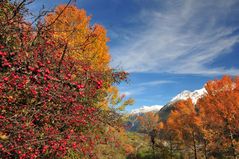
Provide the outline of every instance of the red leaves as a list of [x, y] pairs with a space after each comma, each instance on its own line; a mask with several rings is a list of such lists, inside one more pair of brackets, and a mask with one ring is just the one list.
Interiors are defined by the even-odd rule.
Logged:
[[0, 56], [4, 57], [8, 54], [5, 52], [0, 51]]
[[10, 79], [8, 77], [3, 77], [4, 82], [6, 82]]
[[[61, 60], [64, 50], [62, 42], [53, 40], [51, 30], [44, 30], [43, 25], [39, 24], [35, 27], [36, 31], [32, 32], [33, 28], [23, 21], [18, 19], [14, 19], [15, 23], [7, 23], [3, 27], [2, 22], [0, 28], [2, 38], [0, 48], [0, 101], [1, 105], [0, 118], [0, 156], [4, 158], [63, 158], [71, 147], [87, 155], [91, 154], [95, 144], [91, 138], [89, 132], [96, 129], [101, 120], [101, 111], [95, 107], [105, 96], [106, 90], [110, 85], [116, 81], [118, 82], [125, 78], [125, 74], [115, 77], [116, 71], [102, 69], [94, 70], [87, 60], [81, 63], [78, 59], [67, 56]], [[96, 134], [100, 135], [100, 131], [95, 131]], [[0, 21], [4, 21], [4, 19], [0, 16]], [[3, 8], [8, 6], [1, 5]], [[18, 13], [21, 18], [23, 16]]]
[[28, 69], [33, 72], [35, 69], [34, 67], [29, 66]]
[[3, 57], [7, 55], [6, 54], [2, 54], [3, 58], [2, 56], [2, 67], [10, 67], [8, 68], [12, 67], [12, 65], [7, 58]]

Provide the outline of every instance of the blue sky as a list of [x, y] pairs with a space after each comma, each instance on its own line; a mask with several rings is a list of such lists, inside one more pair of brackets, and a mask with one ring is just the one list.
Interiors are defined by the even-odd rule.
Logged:
[[[121, 92], [136, 100], [135, 105], [126, 109], [129, 110], [134, 109], [146, 105], [162, 105], [166, 103], [175, 95], [184, 90], [193, 90], [202, 88], [205, 82], [212, 79], [219, 78], [224, 74], [235, 75], [239, 75], [239, 1], [237, 0], [131, 0], [79, 0], [75, 3], [79, 8], [83, 8], [87, 11], [88, 15], [92, 15], [92, 24], [97, 22], [103, 25], [108, 31], [108, 35], [112, 41], [109, 42], [110, 52], [112, 57], [111, 66], [124, 69], [130, 73], [129, 83], [120, 85]], [[66, 0], [37, 0], [34, 4], [29, 7], [35, 13], [44, 3], [46, 8], [54, 8], [55, 5], [68, 2]]]

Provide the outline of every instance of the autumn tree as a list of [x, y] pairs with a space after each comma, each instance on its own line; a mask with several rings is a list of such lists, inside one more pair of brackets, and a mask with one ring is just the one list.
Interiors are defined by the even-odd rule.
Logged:
[[110, 56], [108, 48], [107, 43], [109, 39], [106, 35], [106, 31], [102, 25], [96, 24], [92, 26], [90, 22], [91, 17], [87, 15], [85, 10], [79, 9], [75, 6], [71, 5], [67, 7], [64, 5], [60, 5], [55, 8], [53, 13], [47, 15], [45, 19], [47, 24], [52, 24], [51, 27], [53, 31], [53, 36], [56, 40], [60, 41], [64, 41], [67, 45], [67, 54], [72, 57], [81, 60], [85, 62], [89, 65], [95, 70], [99, 71], [100, 70], [109, 69]]
[[[104, 127], [108, 130], [104, 132], [104, 135], [111, 139], [109, 141], [110, 144], [104, 142], [100, 142], [97, 146], [97, 151], [96, 155], [100, 158], [102, 158], [102, 153], [104, 153], [104, 157], [114, 158], [117, 157], [124, 155], [124, 156], [130, 154], [134, 151], [134, 148], [129, 144], [127, 144], [128, 136], [127, 138], [127, 133], [125, 129], [123, 124], [124, 116], [121, 111], [124, 111], [126, 106], [132, 105], [134, 102], [133, 98], [126, 99], [126, 97], [123, 93], [122, 96], [116, 86], [112, 86], [107, 89], [107, 95], [97, 106], [98, 108], [103, 109], [106, 114], [106, 118], [110, 121], [110, 125]], [[110, 114], [110, 119], [109, 117]]]
[[191, 99], [189, 98], [189, 99], [184, 101], [180, 101], [176, 103], [175, 110], [172, 111], [169, 117], [167, 122], [168, 126], [172, 128], [176, 133], [178, 136], [180, 140], [184, 141], [185, 145], [190, 145], [192, 148], [194, 152], [194, 158], [197, 159], [198, 157], [198, 150], [197, 146], [199, 142], [202, 135], [201, 134], [201, 129], [200, 131], [201, 125], [201, 121], [200, 117], [199, 117], [194, 104], [193, 104]]
[[[110, 57], [109, 50], [107, 44], [109, 39], [106, 35], [106, 31], [104, 27], [98, 24], [90, 25], [91, 16], [87, 16], [85, 9], [80, 9], [73, 5], [65, 6], [67, 5], [60, 5], [55, 8], [53, 13], [48, 14], [45, 18], [46, 24], [50, 25], [50, 27], [53, 33], [53, 36], [56, 41], [59, 41], [65, 45], [65, 55], [84, 63], [93, 70], [102, 72], [110, 69], [109, 63], [110, 61]], [[132, 99], [128, 99], [124, 101], [120, 95], [117, 86], [113, 86], [106, 89], [104, 93], [101, 97], [101, 101], [99, 103], [100, 108], [106, 110], [112, 108], [112, 105], [118, 105], [118, 109], [122, 110], [128, 105], [132, 105], [133, 101]], [[106, 79], [103, 84], [102, 81], [98, 81], [100, 85], [108, 85], [111, 83], [107, 83]], [[120, 102], [122, 106], [119, 106]], [[106, 98], [103, 96], [107, 96]]]
[[159, 126], [159, 117], [156, 113], [152, 112], [147, 112], [147, 113], [140, 115], [139, 115], [137, 119], [138, 119], [140, 123], [141, 131], [148, 133], [148, 134], [155, 129], [159, 128], [160, 124]]
[[[64, 158], [71, 150], [79, 152], [81, 158], [86, 157], [94, 158], [94, 149], [98, 140], [102, 140], [101, 131], [103, 126], [112, 125], [110, 119], [115, 112], [106, 112], [96, 107], [102, 97], [106, 97], [105, 92], [113, 83], [118, 83], [126, 78], [127, 74], [123, 72], [118, 72], [112, 69], [106, 69], [102, 68], [98, 71], [85, 60], [79, 59], [69, 55], [68, 45], [67, 41], [59, 41], [52, 37], [55, 32], [51, 27], [54, 23], [46, 24], [40, 18], [33, 27], [31, 23], [24, 20], [26, 8], [23, 6], [31, 2], [26, 0], [13, 3], [7, 0], [3, 0], [0, 4], [0, 107], [0, 157], [5, 158]], [[81, 46], [87, 45], [88, 41], [82, 41]], [[58, 19], [58, 16], [54, 21]]]
[[140, 128], [142, 132], [146, 132], [150, 137], [150, 142], [152, 147], [154, 158], [155, 156], [155, 151], [156, 139], [158, 131], [156, 130], [160, 129], [159, 117], [157, 113], [152, 112], [148, 112], [138, 116], [137, 119], [138, 119], [140, 124]]
[[181, 143], [183, 142], [179, 141], [179, 138], [177, 134], [173, 128], [168, 125], [171, 125], [166, 122], [165, 123], [161, 122], [160, 123], [161, 127], [162, 128], [158, 129], [158, 138], [160, 141], [161, 145], [157, 145], [159, 146], [159, 150], [164, 158], [168, 158], [173, 159], [175, 155], [181, 147]]
[[239, 151], [239, 119], [239, 78], [237, 77], [233, 78], [228, 76], [224, 76], [221, 80], [216, 80], [208, 82], [205, 87], [207, 91], [207, 95], [203, 98], [199, 100], [198, 104], [200, 115], [202, 119], [205, 133], [207, 138], [209, 142], [209, 149], [211, 150], [211, 154], [218, 157], [223, 154], [226, 156], [231, 155], [236, 159], [238, 155]]

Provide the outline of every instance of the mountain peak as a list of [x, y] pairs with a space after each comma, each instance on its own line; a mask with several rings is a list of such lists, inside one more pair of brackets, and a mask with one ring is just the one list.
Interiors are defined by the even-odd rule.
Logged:
[[199, 89], [192, 92], [188, 90], [183, 91], [171, 99], [169, 103], [174, 103], [180, 100], [188, 100], [186, 99], [191, 98], [193, 103], [196, 104], [197, 100], [203, 96], [203, 95], [207, 93], [206, 89], [204, 88], [200, 89]]

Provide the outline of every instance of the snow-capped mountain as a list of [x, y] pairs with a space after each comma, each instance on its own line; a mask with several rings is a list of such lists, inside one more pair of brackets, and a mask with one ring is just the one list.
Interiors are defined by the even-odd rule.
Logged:
[[180, 93], [171, 99], [169, 103], [174, 103], [180, 100], [188, 100], [186, 99], [191, 98], [193, 103], [196, 104], [197, 100], [202, 97], [203, 97], [203, 95], [207, 93], [206, 89], [205, 88], [201, 88], [203, 89], [196, 90], [192, 92], [187, 90], [184, 91]]
[[172, 105], [176, 102], [182, 100], [188, 100], [186, 99], [191, 98], [193, 103], [196, 104], [197, 100], [202, 97], [203, 97], [203, 95], [207, 93], [205, 88], [203, 88], [198, 90], [192, 91], [185, 90], [180, 93], [171, 99], [165, 106], [159, 105], [147, 106], [143, 106], [137, 109], [132, 110], [130, 114], [137, 114], [151, 112], [157, 112], [161, 110], [161, 109], [165, 109], [167, 107]]
[[203, 88], [201, 89], [193, 91], [190, 91], [186, 90], [180, 93], [174, 97], [159, 111], [159, 115], [161, 119], [166, 120], [168, 117], [170, 113], [174, 107], [176, 105], [174, 105], [177, 101], [184, 100], [188, 100], [186, 99], [191, 98], [193, 103], [196, 104], [198, 99], [202, 98], [207, 92], [205, 88]]
[[137, 109], [132, 110], [130, 114], [137, 114], [151, 112], [156, 112], [160, 111], [160, 109], [164, 106], [160, 105], [155, 105], [151, 106], [143, 106]]
[[129, 114], [129, 120], [127, 124], [131, 126], [130, 127], [128, 130], [129, 131], [138, 131], [140, 123], [139, 122], [137, 118], [138, 116], [142, 116], [146, 113], [149, 112], [153, 112], [159, 114], [160, 118], [165, 121], [168, 117], [171, 112], [175, 107], [175, 103], [178, 101], [182, 100], [186, 100], [189, 98], [191, 98], [193, 103], [196, 104], [197, 100], [204, 96], [207, 92], [205, 88], [204, 88], [197, 90], [193, 91], [189, 91], [187, 90], [183, 91], [174, 97], [165, 105], [164, 106], [160, 105], [147, 106], [143, 106], [137, 109], [132, 110]]

